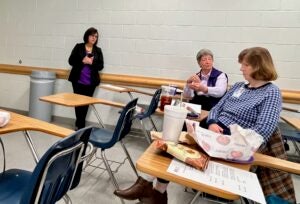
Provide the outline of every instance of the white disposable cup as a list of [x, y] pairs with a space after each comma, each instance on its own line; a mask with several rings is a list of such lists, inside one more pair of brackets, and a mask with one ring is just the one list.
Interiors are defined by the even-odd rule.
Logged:
[[7, 112], [0, 111], [0, 127], [3, 127], [9, 122], [10, 118], [10, 114], [11, 113]]
[[171, 141], [175, 143], [178, 143], [178, 140], [182, 130], [184, 122], [186, 118], [188, 112], [184, 107], [180, 107], [176, 106], [167, 105], [164, 107], [164, 111], [163, 130], [163, 136], [162, 138], [167, 141]]

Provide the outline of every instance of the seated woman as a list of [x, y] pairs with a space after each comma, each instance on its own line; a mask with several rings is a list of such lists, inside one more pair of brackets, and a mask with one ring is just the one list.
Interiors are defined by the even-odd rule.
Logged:
[[226, 74], [213, 67], [213, 53], [208, 49], [201, 49], [197, 54], [196, 58], [199, 66], [201, 70], [196, 74], [190, 77], [187, 82], [185, 90], [192, 91], [193, 98], [189, 103], [199, 104], [203, 110], [209, 111], [214, 105], [216, 105], [225, 93], [227, 89], [228, 83], [228, 79]]
[[[234, 84], [230, 90], [225, 95], [214, 108], [211, 109], [207, 122], [209, 130], [219, 133], [230, 134], [229, 125], [233, 124], [237, 124], [244, 128], [248, 128], [254, 130], [264, 137], [264, 142], [261, 147], [263, 153], [266, 148], [270, 150], [271, 143], [278, 138], [276, 128], [279, 120], [279, 116], [281, 109], [281, 95], [278, 87], [269, 81], [277, 80], [277, 75], [271, 55], [267, 49], [259, 47], [254, 47], [243, 50], [239, 55], [238, 59], [241, 64], [241, 71], [244, 77], [247, 82], [241, 82]], [[156, 203], [167, 204], [167, 195], [166, 190], [168, 182], [158, 179], [153, 189], [152, 183], [140, 177], [134, 185], [127, 189], [115, 191], [116, 195], [125, 199], [139, 199], [145, 203]], [[277, 174], [269, 175], [265, 172], [267, 168], [261, 168], [257, 173], [260, 179], [260, 175], [269, 176], [272, 180], [260, 181], [266, 196], [273, 193], [295, 204], [295, 194], [290, 175], [283, 177]], [[283, 143], [276, 142], [276, 148], [283, 149]], [[286, 188], [277, 188], [277, 186], [284, 186], [285, 182], [287, 184]], [[277, 153], [272, 155], [277, 157]]]

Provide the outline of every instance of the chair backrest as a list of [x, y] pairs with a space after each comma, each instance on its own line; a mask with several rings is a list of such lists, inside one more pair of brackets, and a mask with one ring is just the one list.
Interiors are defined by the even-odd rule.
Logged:
[[[123, 109], [120, 115], [114, 130], [113, 132], [113, 136], [112, 136], [110, 141], [106, 143], [106, 149], [111, 148], [115, 143], [119, 141], [130, 132], [132, 123], [132, 121], [134, 118], [135, 109], [137, 104], [137, 100], [139, 100], [136, 98], [129, 102]], [[91, 134], [98, 134], [93, 132], [95, 131], [93, 130], [92, 130]], [[96, 132], [96, 130], [98, 128], [94, 128]]]
[[160, 97], [162, 90], [160, 87], [159, 89], [157, 89], [152, 98], [149, 106], [147, 110], [143, 113], [143, 117], [141, 118], [145, 118], [151, 116], [156, 110], [157, 109], [160, 98]]
[[134, 115], [138, 99], [139, 98], [136, 98], [129, 102], [123, 110], [120, 116], [115, 129], [114, 131], [114, 135], [118, 135], [118, 140], [120, 140], [124, 138], [130, 131], [131, 130], [132, 122], [134, 118]]
[[88, 127], [79, 130], [73, 133], [69, 136], [59, 141], [52, 145], [42, 157], [33, 171], [29, 182], [26, 190], [21, 199], [21, 203], [29, 204], [33, 203], [46, 204], [53, 204], [60, 200], [72, 186], [74, 187], [78, 185], [80, 178], [76, 178], [77, 180], [75, 184], [73, 182], [75, 176], [80, 177], [82, 169], [77, 167], [81, 161], [81, 158], [85, 150], [90, 134], [92, 127]]

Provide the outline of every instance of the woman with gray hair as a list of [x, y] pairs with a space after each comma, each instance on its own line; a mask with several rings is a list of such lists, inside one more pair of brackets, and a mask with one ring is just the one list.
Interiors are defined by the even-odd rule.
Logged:
[[213, 67], [213, 52], [208, 49], [201, 49], [197, 54], [196, 58], [199, 66], [200, 67], [200, 71], [194, 75], [190, 76], [187, 82], [185, 90], [192, 91], [194, 96], [190, 103], [198, 104], [202, 106], [202, 109], [209, 111], [212, 107], [218, 103], [218, 102], [226, 92], [228, 83], [228, 79], [226, 74]]

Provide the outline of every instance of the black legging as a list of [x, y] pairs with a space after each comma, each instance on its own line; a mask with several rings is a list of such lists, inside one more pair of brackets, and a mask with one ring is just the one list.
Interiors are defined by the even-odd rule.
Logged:
[[[90, 106], [86, 105], [88, 106], [83, 106], [75, 107], [75, 111], [76, 119], [75, 125], [77, 129], [81, 129], [81, 128], [85, 127], [86, 117], [88, 111], [88, 107]], [[78, 83], [72, 83], [72, 85], [74, 93], [87, 96], [93, 96], [96, 86], [85, 85]]]

